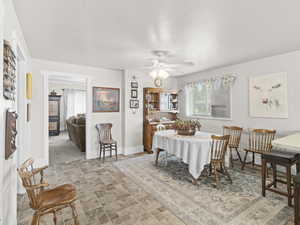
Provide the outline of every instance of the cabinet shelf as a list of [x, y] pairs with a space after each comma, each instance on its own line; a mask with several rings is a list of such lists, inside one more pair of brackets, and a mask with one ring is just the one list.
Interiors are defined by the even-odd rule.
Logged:
[[152, 152], [152, 141], [154, 133], [158, 124], [164, 124], [167, 129], [173, 129], [174, 122], [177, 118], [178, 108], [178, 96], [176, 91], [169, 91], [158, 88], [144, 88], [144, 113], [143, 140], [144, 150], [150, 153]]

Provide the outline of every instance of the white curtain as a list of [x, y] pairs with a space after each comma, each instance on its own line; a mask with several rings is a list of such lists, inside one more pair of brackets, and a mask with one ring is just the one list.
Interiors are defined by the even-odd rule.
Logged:
[[72, 116], [76, 116], [78, 114], [82, 114], [86, 113], [86, 91], [82, 90], [70, 89], [64, 89], [63, 95], [64, 107], [64, 118], [65, 120]]

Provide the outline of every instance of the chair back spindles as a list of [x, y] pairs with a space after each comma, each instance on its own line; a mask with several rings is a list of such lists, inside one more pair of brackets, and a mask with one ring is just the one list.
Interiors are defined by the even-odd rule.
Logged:
[[224, 126], [223, 129], [223, 135], [230, 135], [230, 140], [229, 138], [228, 146], [232, 148], [239, 148], [241, 137], [241, 133], [242, 135], [243, 128], [235, 126]]
[[97, 124], [96, 127], [98, 132], [99, 142], [107, 141], [112, 140], [111, 130], [112, 126], [112, 124], [110, 123], [100, 123], [102, 124]]
[[43, 184], [43, 174], [41, 174], [40, 183], [37, 182], [35, 177], [36, 173], [34, 173], [34, 169], [33, 165], [34, 161], [33, 159], [27, 159], [21, 166], [21, 167], [17, 169], [17, 170], [22, 181], [22, 183], [24, 187], [25, 188], [30, 202], [30, 206], [35, 209], [36, 208], [38, 207], [37, 204], [39, 192], [43, 190], [42, 187], [39, 189], [31, 188], [39, 184]]
[[272, 149], [272, 141], [274, 140], [276, 132], [275, 130], [257, 129], [255, 129], [249, 133], [249, 149], [251, 149], [257, 152], [270, 152]]
[[212, 135], [211, 152], [211, 161], [222, 161], [224, 158], [226, 153], [227, 147], [229, 141], [230, 135], [218, 136]]

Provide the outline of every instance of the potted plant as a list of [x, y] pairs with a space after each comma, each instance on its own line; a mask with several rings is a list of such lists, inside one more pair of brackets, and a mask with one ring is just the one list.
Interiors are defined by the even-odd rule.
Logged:
[[177, 134], [182, 135], [191, 136], [195, 135], [196, 130], [200, 130], [201, 126], [200, 122], [197, 120], [183, 120], [179, 119], [175, 121], [175, 129], [177, 132]]

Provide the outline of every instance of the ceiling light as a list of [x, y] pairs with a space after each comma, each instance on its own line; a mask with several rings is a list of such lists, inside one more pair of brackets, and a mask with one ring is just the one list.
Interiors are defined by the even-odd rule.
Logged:
[[150, 72], [150, 76], [154, 79], [158, 78], [161, 79], [165, 79], [169, 77], [170, 75], [168, 72], [162, 69], [156, 69]]

